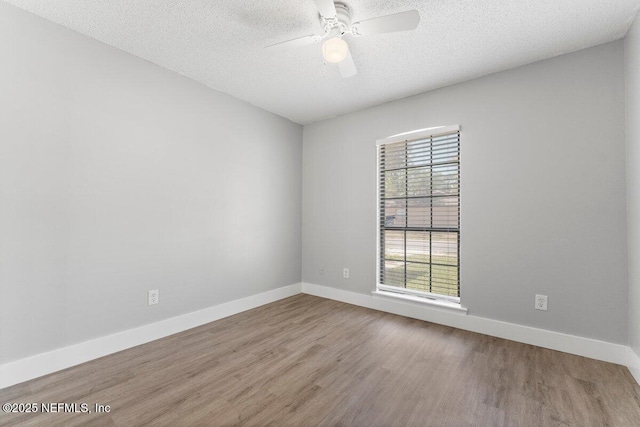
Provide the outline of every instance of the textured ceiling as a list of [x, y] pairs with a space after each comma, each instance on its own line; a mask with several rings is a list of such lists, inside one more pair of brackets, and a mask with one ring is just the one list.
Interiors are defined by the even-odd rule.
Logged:
[[319, 32], [318, 13], [313, 0], [275, 0], [267, 1], [231, 0], [5, 0], [9, 3], [193, 79], [213, 88], [300, 123], [304, 124], [573, 51], [622, 38], [626, 33], [640, 5], [639, 0], [345, 0], [355, 21], [412, 9], [420, 11], [421, 21], [416, 31], [347, 38], [359, 72], [354, 78], [342, 79], [335, 65], [323, 63], [320, 43], [284, 52], [265, 52], [264, 46]]

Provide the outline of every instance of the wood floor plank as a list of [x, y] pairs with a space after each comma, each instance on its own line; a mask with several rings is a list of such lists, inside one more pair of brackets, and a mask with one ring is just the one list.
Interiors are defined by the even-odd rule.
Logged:
[[640, 426], [640, 389], [625, 367], [354, 306], [307, 295], [298, 295], [37, 379], [0, 390], [0, 402], [81, 403], [111, 405], [110, 413], [70, 413], [0, 414], [1, 426], [139, 426], [231, 426], [486, 426]]

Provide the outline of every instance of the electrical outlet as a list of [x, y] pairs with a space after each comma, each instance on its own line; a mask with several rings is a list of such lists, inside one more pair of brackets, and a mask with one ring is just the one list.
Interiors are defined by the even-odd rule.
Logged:
[[348, 279], [349, 277], [349, 268], [343, 268], [343, 277], [344, 279]]
[[321, 265], [319, 270], [319, 274], [322, 275], [326, 274], [325, 273], [325, 266], [323, 265]]
[[540, 295], [536, 294], [535, 297], [535, 309], [540, 310], [547, 311], [547, 307], [548, 297], [545, 295]]
[[148, 305], [154, 305], [159, 303], [159, 290], [155, 289], [157, 290], [149, 290], [148, 293]]

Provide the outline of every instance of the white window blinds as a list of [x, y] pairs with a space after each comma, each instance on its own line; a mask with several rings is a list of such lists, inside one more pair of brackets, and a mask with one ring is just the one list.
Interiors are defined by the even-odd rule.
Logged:
[[437, 297], [459, 301], [460, 291], [460, 139], [459, 126], [445, 128], [439, 128], [391, 137], [379, 142], [378, 148], [379, 170], [379, 257], [378, 288], [383, 290]]

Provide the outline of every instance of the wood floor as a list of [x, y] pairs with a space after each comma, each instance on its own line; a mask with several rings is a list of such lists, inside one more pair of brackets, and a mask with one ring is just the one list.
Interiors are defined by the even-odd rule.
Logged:
[[299, 295], [0, 391], [0, 402], [50, 402], [100, 404], [111, 405], [110, 413], [0, 414], [0, 425], [183, 426], [198, 425], [349, 426], [640, 426], [640, 389], [625, 367], [344, 304], [308, 295]]

